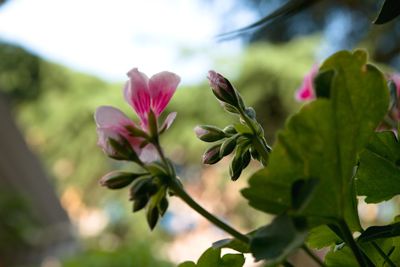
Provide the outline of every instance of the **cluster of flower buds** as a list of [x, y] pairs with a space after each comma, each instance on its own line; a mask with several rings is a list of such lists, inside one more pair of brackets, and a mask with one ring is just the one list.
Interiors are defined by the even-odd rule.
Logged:
[[266, 165], [267, 161], [267, 155], [271, 151], [265, 140], [263, 130], [261, 126], [256, 120], [256, 114], [253, 108], [245, 106], [242, 98], [239, 93], [225, 77], [218, 73], [210, 70], [208, 78], [213, 92], [226, 111], [239, 115], [240, 122], [234, 125], [230, 125], [223, 129], [213, 126], [207, 125], [197, 126], [195, 129], [196, 136], [201, 140], [205, 142], [215, 142], [215, 145], [206, 150], [203, 156], [203, 164], [214, 164], [218, 162], [224, 157], [234, 152], [234, 155], [230, 165], [230, 175], [232, 180], [237, 180], [240, 176], [243, 170], [249, 165], [251, 158], [259, 161]]
[[115, 171], [109, 173], [100, 179], [100, 184], [110, 189], [118, 189], [130, 186], [130, 199], [133, 203], [133, 213], [146, 208], [147, 221], [151, 230], [155, 227], [160, 216], [164, 215], [168, 207], [167, 192], [169, 183], [176, 175], [171, 163], [166, 159], [162, 158], [159, 142], [159, 136], [170, 127], [176, 116], [175, 112], [169, 114], [163, 123], [159, 123], [159, 117], [166, 107], [175, 91], [180, 79], [176, 74], [169, 72], [163, 72], [153, 75], [150, 79], [135, 68], [128, 73], [129, 79], [124, 89], [124, 95], [125, 99], [139, 117], [141, 124], [137, 124], [126, 116], [123, 112], [116, 108], [108, 106], [102, 106], [97, 109], [95, 115], [98, 137], [98, 144], [108, 156], [114, 159], [131, 161], [136, 163], [141, 167], [142, 171], [138, 173]]
[[166, 172], [165, 168], [162, 164], [156, 163], [146, 165], [146, 171], [139, 173], [135, 173], [119, 171], [114, 171], [107, 174], [100, 179], [100, 184], [110, 189], [120, 189], [131, 185], [130, 190], [130, 199], [133, 203], [133, 212], [139, 211], [147, 207], [146, 214], [147, 221], [150, 229], [154, 229], [157, 223], [158, 219], [164, 215], [168, 207], [167, 192], [168, 188], [167, 185], [170, 174]]

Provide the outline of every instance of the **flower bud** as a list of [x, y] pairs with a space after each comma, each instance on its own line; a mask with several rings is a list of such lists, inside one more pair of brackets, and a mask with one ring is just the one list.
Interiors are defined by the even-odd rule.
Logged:
[[164, 197], [158, 202], [157, 208], [158, 207], [159, 212], [160, 216], [163, 216], [168, 208], [169, 204], [167, 199], [168, 198]]
[[131, 183], [136, 179], [141, 176], [146, 175], [143, 173], [132, 173], [126, 172], [114, 171], [107, 174], [100, 179], [100, 185], [105, 186], [110, 189], [119, 189], [129, 185]]
[[151, 196], [158, 192], [159, 186], [153, 182], [151, 178], [144, 178], [135, 182], [135, 184], [131, 187], [130, 194], [130, 200], [135, 200], [144, 196]]
[[238, 146], [235, 154], [232, 160], [229, 171], [232, 180], [235, 181], [239, 178], [242, 172], [242, 170], [246, 168], [250, 162], [251, 158], [251, 157], [250, 153], [246, 146]]
[[237, 136], [233, 136], [231, 137], [226, 139], [222, 144], [220, 150], [220, 157], [222, 158], [230, 154], [234, 150], [236, 146], [236, 142]]
[[230, 164], [229, 173], [232, 181], [236, 181], [240, 176], [243, 169], [242, 158], [240, 154], [238, 153], [236, 153]]
[[146, 218], [149, 226], [151, 230], [153, 230], [157, 223], [159, 216], [159, 212], [157, 206], [150, 206], [147, 211]]
[[230, 125], [226, 127], [223, 129], [223, 132], [227, 135], [233, 135], [237, 133], [237, 132], [234, 126], [232, 125]]
[[246, 115], [250, 117], [250, 118], [255, 120], [256, 118], [256, 114], [255, 110], [251, 107], [247, 107], [246, 109], [245, 107], [245, 111]]
[[146, 206], [150, 199], [150, 197], [146, 195], [142, 195], [144, 196], [139, 197], [134, 200], [133, 208], [133, 212], [136, 212], [142, 209]]
[[221, 144], [218, 144], [208, 149], [203, 155], [203, 164], [207, 164], [211, 165], [216, 163], [222, 159], [220, 156], [220, 152]]
[[214, 71], [209, 71], [208, 80], [209, 78], [210, 85], [215, 96], [221, 101], [229, 104], [235, 107], [237, 107], [239, 103], [238, 98], [236, 91], [231, 84], [225, 77], [218, 73]]
[[208, 125], [203, 125], [199, 126], [196, 126], [194, 130], [197, 137], [201, 140], [205, 142], [213, 142], [218, 141], [225, 137], [225, 133], [217, 127]]

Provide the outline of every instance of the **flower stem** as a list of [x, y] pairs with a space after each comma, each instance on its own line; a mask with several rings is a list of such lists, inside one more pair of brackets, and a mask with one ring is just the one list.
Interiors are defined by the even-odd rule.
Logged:
[[[194, 200], [191, 197], [182, 187], [178, 182], [176, 177], [170, 178], [169, 184], [169, 188], [173, 191], [175, 195], [181, 198], [184, 202], [201, 215], [216, 226], [230, 234], [237, 239], [242, 241], [249, 244], [249, 238], [245, 235], [242, 234], [216, 217], [210, 213], [201, 206]], [[158, 153], [163, 163], [167, 166], [167, 161], [162, 149], [157, 138], [153, 144], [155, 146]], [[169, 175], [174, 175], [173, 173]]]
[[349, 246], [353, 253], [359, 265], [363, 267], [366, 266], [370, 266], [369, 262], [365, 257], [363, 253], [358, 245], [355, 241], [349, 228], [347, 224], [344, 220], [340, 220], [339, 222], [338, 220], [338, 226], [342, 234], [343, 240]]
[[305, 244], [301, 246], [303, 247], [302, 248], [306, 254], [316, 262], [319, 266], [324, 267], [326, 266], [320, 258], [311, 251], [313, 250], [310, 250]]
[[246, 243], [249, 243], [249, 237], [239, 232], [216, 217], [212, 214], [210, 213], [202, 207], [195, 201], [187, 193], [175, 179], [173, 180], [172, 180], [169, 186], [177, 196], [181, 198], [184, 202], [201, 215], [216, 226], [221, 229], [228, 233], [237, 239], [242, 241]]
[[263, 140], [262, 136], [261, 138], [254, 126], [252, 121], [248, 116], [243, 110], [238, 111], [240, 112], [241, 117], [246, 123], [253, 133], [254, 137], [253, 141], [254, 146], [258, 152], [264, 160], [266, 163], [269, 157], [269, 153], [271, 152], [271, 148], [266, 144], [265, 140]]
[[373, 246], [382, 257], [388, 265], [392, 267], [396, 267], [396, 266], [390, 258], [378, 245], [375, 241], [372, 241], [371, 243]]

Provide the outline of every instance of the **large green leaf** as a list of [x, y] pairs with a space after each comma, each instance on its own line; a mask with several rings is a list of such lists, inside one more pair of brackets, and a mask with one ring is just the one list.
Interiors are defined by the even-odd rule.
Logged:
[[[372, 266], [380, 267], [384, 267], [393, 266], [388, 264], [385, 258], [382, 253], [386, 255], [386, 257], [390, 259], [395, 266], [400, 266], [400, 245], [399, 238], [388, 238], [374, 242], [376, 243], [366, 242], [358, 242], [362, 250], [368, 257]], [[325, 258], [325, 262], [328, 267], [355, 267], [359, 266], [355, 260], [349, 247], [345, 246], [340, 248], [332, 247], [330, 251]]]
[[307, 238], [307, 243], [311, 248], [320, 249], [331, 246], [332, 245], [341, 243], [342, 241], [329, 227], [325, 225], [321, 225], [314, 228], [309, 231], [309, 234]]
[[364, 51], [357, 51], [353, 53], [342, 51], [327, 59], [320, 69], [321, 72], [334, 71], [330, 87], [325, 92], [329, 91], [328, 98], [321, 98], [304, 106], [299, 113], [290, 118], [284, 130], [279, 133], [270, 160], [269, 166], [254, 174], [249, 181], [249, 187], [242, 191], [243, 196], [248, 199], [251, 206], [268, 213], [280, 214], [291, 208], [291, 194], [292, 184], [297, 180], [310, 178], [320, 180], [313, 193], [313, 197], [301, 214], [307, 216], [311, 224], [316, 226], [338, 219], [344, 219], [350, 226], [352, 230], [360, 230], [354, 188], [353, 170], [359, 153], [365, 146], [369, 138], [377, 125], [382, 119], [387, 110], [388, 102], [388, 91], [385, 79], [382, 73], [373, 66], [366, 64], [367, 56]]
[[307, 235], [303, 224], [298, 225], [297, 221], [287, 215], [280, 215], [274, 219], [272, 223], [259, 229], [250, 240], [250, 249], [256, 260], [267, 260], [268, 266], [274, 266], [287, 258], [292, 252], [303, 244]]
[[196, 265], [194, 262], [188, 261], [180, 264], [178, 267], [241, 267], [244, 265], [245, 261], [243, 254], [226, 254], [221, 257], [221, 248], [215, 248], [211, 247], [204, 252], [200, 257]]
[[360, 163], [356, 177], [357, 195], [365, 195], [366, 197], [365, 201], [369, 203], [376, 203], [387, 200], [400, 193], [400, 145], [394, 133], [390, 131], [385, 132], [376, 133], [371, 140], [366, 149], [360, 156]]

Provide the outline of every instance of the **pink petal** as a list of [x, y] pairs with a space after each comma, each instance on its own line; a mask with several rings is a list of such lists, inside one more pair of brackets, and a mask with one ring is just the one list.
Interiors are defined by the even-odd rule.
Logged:
[[165, 71], [154, 75], [150, 78], [149, 85], [149, 89], [151, 97], [151, 106], [156, 115], [159, 116], [165, 108], [169, 102], [177, 87], [180, 81], [180, 77], [176, 74], [169, 72]]
[[115, 152], [111, 145], [109, 144], [108, 139], [111, 138], [118, 141], [119, 140], [121, 139], [117, 131], [116, 131], [112, 128], [97, 128], [98, 138], [98, 143], [97, 141], [98, 146], [100, 146], [107, 155], [113, 155], [116, 153]]
[[139, 72], [137, 68], [133, 68], [132, 70], [127, 73], [128, 77], [130, 78], [126, 84], [124, 90], [124, 96], [126, 100], [134, 109], [141, 119], [143, 121], [147, 121], [147, 115], [150, 109], [150, 95], [148, 83], [149, 83], [148, 77], [143, 73]]
[[177, 113], [178, 112], [171, 112], [166, 118], [163, 123], [160, 129], [161, 129], [160, 131], [162, 132], [168, 129], [169, 129], [176, 117]]
[[115, 153], [112, 148], [109, 144], [108, 139], [110, 138], [114, 139], [118, 141], [121, 140], [121, 136], [127, 139], [133, 149], [138, 153], [141, 151], [139, 147], [142, 140], [139, 138], [130, 136], [129, 133], [125, 127], [129, 125], [130, 126], [136, 127], [134, 123], [120, 110], [110, 106], [102, 106], [96, 109], [95, 115], [95, 119], [97, 127], [98, 138], [98, 145], [103, 149], [106, 154], [112, 155]]
[[117, 126], [123, 124], [128, 124], [131, 122], [130, 120], [123, 112], [116, 108], [109, 106], [101, 106], [96, 109], [96, 111], [94, 117], [95, 117], [96, 125], [99, 127], [104, 127]]
[[158, 154], [157, 149], [151, 144], [147, 144], [142, 150], [139, 156], [139, 157], [143, 162], [148, 163], [153, 162], [157, 160], [158, 160]]

